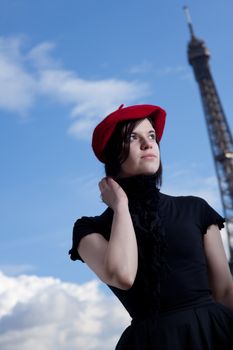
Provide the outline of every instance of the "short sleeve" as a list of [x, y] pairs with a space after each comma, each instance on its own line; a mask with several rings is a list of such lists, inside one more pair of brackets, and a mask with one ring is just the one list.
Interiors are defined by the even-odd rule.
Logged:
[[76, 260], [80, 260], [84, 262], [78, 252], [78, 246], [82, 238], [87, 235], [94, 233], [101, 233], [108, 241], [110, 235], [112, 219], [112, 212], [110, 208], [107, 208], [106, 211], [99, 216], [90, 217], [84, 216], [77, 220], [74, 225], [73, 228], [72, 247], [69, 251], [70, 256], [71, 260], [75, 261]]
[[217, 211], [210, 206], [204, 199], [201, 199], [201, 203], [202, 209], [201, 214], [202, 226], [203, 234], [205, 234], [206, 233], [209, 226], [213, 224], [218, 226], [221, 230], [224, 226], [225, 219], [220, 215], [219, 215]]

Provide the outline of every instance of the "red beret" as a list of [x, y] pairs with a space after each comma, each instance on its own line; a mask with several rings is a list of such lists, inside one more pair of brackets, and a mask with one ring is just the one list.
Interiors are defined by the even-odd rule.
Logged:
[[96, 156], [101, 162], [105, 163], [106, 161], [103, 154], [104, 150], [114, 131], [117, 124], [122, 121], [133, 120], [149, 117], [151, 117], [153, 121], [157, 139], [158, 143], [162, 136], [165, 123], [166, 113], [161, 107], [152, 105], [137, 105], [126, 107], [122, 104], [118, 109], [110, 114], [99, 123], [95, 128], [93, 133], [92, 142], [92, 147], [94, 152]]

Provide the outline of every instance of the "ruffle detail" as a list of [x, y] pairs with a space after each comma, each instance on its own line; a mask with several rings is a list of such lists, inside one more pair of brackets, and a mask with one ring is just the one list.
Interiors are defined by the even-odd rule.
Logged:
[[155, 175], [146, 176], [145, 174], [132, 177], [119, 179], [117, 181], [127, 194], [129, 201], [129, 208], [134, 226], [136, 236], [138, 245], [138, 253], [139, 257], [138, 272], [142, 277], [141, 280], [143, 284], [144, 293], [142, 293], [148, 297], [146, 301], [148, 308], [159, 311], [160, 305], [160, 279], [165, 277], [168, 271], [168, 267], [165, 256], [167, 247], [166, 246], [166, 241], [165, 232], [159, 210], [160, 195], [159, 190], [155, 185]]

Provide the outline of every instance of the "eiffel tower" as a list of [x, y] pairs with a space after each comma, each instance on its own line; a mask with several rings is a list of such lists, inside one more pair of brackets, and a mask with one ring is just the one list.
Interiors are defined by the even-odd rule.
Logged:
[[210, 54], [203, 40], [199, 39], [195, 36], [191, 19], [188, 8], [185, 5], [184, 9], [191, 37], [191, 38], [188, 44], [188, 60], [193, 69], [195, 78], [198, 84], [203, 107], [210, 144], [215, 167], [223, 210], [226, 221], [226, 228], [229, 246], [230, 255], [229, 264], [232, 273], [233, 271], [233, 144], [232, 135], [229, 127], [227, 121], [210, 69], [209, 62]]

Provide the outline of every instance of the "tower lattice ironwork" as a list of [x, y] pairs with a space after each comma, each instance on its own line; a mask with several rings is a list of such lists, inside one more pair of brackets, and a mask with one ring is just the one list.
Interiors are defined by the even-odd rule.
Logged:
[[208, 134], [218, 181], [223, 210], [226, 221], [226, 228], [228, 239], [230, 255], [230, 261], [229, 261], [231, 270], [233, 273], [233, 144], [232, 135], [222, 106], [210, 69], [209, 62], [210, 54], [203, 40], [199, 39], [195, 36], [188, 8], [184, 7], [191, 38], [188, 44], [188, 60], [193, 69], [196, 80], [198, 84], [204, 111]]

